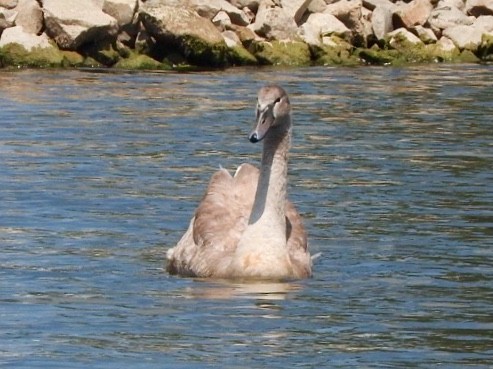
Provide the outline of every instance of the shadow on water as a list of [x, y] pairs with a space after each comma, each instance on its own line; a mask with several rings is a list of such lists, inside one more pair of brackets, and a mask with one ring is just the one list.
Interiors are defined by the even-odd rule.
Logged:
[[[236, 69], [231, 71], [192, 73], [89, 73], [85, 71], [0, 71], [0, 303], [2, 307], [0, 366], [37, 368], [70, 367], [194, 368], [215, 367], [239, 368], [288, 367], [374, 368], [491, 367], [493, 332], [491, 309], [493, 302], [493, 159], [491, 66], [442, 65], [399, 68]], [[247, 136], [253, 120], [256, 89], [266, 82], [280, 83], [289, 91], [295, 115], [294, 141], [290, 157], [290, 197], [304, 216], [312, 253], [323, 252], [315, 262], [313, 279], [287, 283], [241, 283], [174, 278], [164, 273], [164, 252], [180, 238], [211, 175], [220, 165], [232, 171], [242, 162], [259, 163], [260, 146], [248, 143]]]

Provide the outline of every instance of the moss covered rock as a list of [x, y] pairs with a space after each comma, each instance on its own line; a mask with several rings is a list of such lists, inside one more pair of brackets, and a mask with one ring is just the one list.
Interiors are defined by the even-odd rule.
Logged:
[[305, 66], [311, 64], [311, 53], [308, 45], [302, 42], [294, 41], [276, 41], [268, 42], [262, 41], [252, 43], [250, 50], [260, 63], [266, 65], [298, 66]]
[[150, 57], [146, 55], [131, 53], [129, 57], [120, 59], [113, 67], [120, 69], [144, 70], [167, 69], [171, 69], [171, 66], [168, 64], [161, 63]]
[[482, 38], [482, 42], [478, 48], [478, 56], [481, 60], [489, 62], [493, 62], [493, 34], [483, 34]]
[[348, 42], [336, 36], [331, 36], [329, 43], [326, 39], [326, 44], [320, 45], [311, 45], [310, 47], [314, 63], [318, 65], [356, 65], [360, 64], [359, 58], [353, 54], [352, 49], [354, 48]]
[[56, 67], [61, 66], [64, 59], [63, 53], [55, 47], [46, 47], [48, 48], [34, 47], [29, 51], [19, 44], [11, 43], [0, 48], [0, 66], [5, 67], [11, 66], [32, 67]]

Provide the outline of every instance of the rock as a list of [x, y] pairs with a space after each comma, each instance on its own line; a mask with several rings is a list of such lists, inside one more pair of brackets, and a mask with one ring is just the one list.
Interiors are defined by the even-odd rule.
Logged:
[[467, 0], [465, 7], [465, 9], [466, 13], [473, 16], [478, 17], [482, 15], [493, 15], [493, 0]]
[[389, 0], [363, 0], [363, 6], [370, 10], [373, 10], [378, 7], [391, 8], [393, 8], [392, 9], [396, 7], [394, 3]]
[[469, 17], [462, 12], [458, 9], [452, 6], [448, 6], [443, 8], [437, 8], [432, 11], [429, 18], [428, 17], [428, 22], [433, 30], [441, 30], [458, 25], [471, 25], [474, 21], [474, 17]]
[[387, 34], [385, 38], [388, 40], [388, 44], [395, 49], [401, 48], [403, 43], [422, 44], [422, 41], [415, 35], [404, 28], [399, 28]]
[[126, 25], [131, 24], [136, 12], [138, 8], [138, 0], [104, 0], [102, 7], [103, 12], [107, 14], [116, 19], [117, 22], [120, 27]]
[[438, 40], [437, 45], [438, 46], [444, 51], [450, 52], [451, 51], [457, 50], [457, 49], [453, 41], [449, 38], [445, 36], [443, 36]]
[[245, 8], [242, 8], [243, 12], [244, 12], [248, 19], [248, 22], [249, 24], [253, 22], [255, 18], [255, 14], [252, 10], [247, 7], [243, 7]]
[[338, 19], [350, 30], [352, 31], [352, 43], [357, 46], [359, 46], [365, 43], [366, 37], [362, 20], [362, 0], [342, 0], [335, 3], [329, 4], [324, 12], [334, 15]]
[[242, 9], [246, 7], [250, 9], [252, 12], [256, 13], [262, 0], [230, 0], [229, 2], [234, 6], [238, 8], [238, 9]]
[[392, 15], [393, 15], [391, 8], [384, 6], [377, 6], [374, 10], [372, 14], [372, 19], [371, 21], [374, 34], [377, 40], [382, 40], [386, 34], [392, 31], [393, 29]]
[[7, 8], [7, 9], [11, 9], [15, 8], [18, 4], [18, 0], [0, 0], [0, 7]]
[[433, 31], [431, 29], [423, 27], [423, 26], [418, 25], [414, 27], [413, 26], [412, 30], [418, 37], [423, 43], [428, 44], [437, 42], [437, 38]]
[[230, 29], [234, 31], [236, 33], [244, 47], [248, 48], [255, 40], [259, 41], [261, 40], [250, 28], [241, 26], [233, 25], [231, 25]]
[[238, 37], [234, 31], [228, 30], [221, 33], [226, 44], [229, 48], [237, 47], [242, 45], [240, 38]]
[[226, 64], [227, 47], [220, 32], [215, 27], [211, 21], [198, 15], [194, 10], [182, 7], [175, 7], [163, 5], [161, 1], [148, 1], [141, 7], [139, 17], [148, 33], [161, 45], [163, 50], [170, 52], [174, 51], [178, 52], [191, 63], [197, 65], [219, 66]]
[[43, 13], [40, 6], [36, 0], [19, 0], [17, 7], [15, 9], [18, 13], [15, 22], [16, 26], [22, 26], [25, 32], [33, 34], [39, 34], [43, 27]]
[[462, 25], [457, 25], [459, 26], [449, 27], [443, 31], [443, 36], [450, 38], [458, 48], [462, 50], [466, 49], [474, 52], [481, 43], [483, 33], [485, 33], [484, 30], [478, 27]]
[[300, 28], [300, 35], [305, 42], [310, 45], [320, 45], [324, 36], [336, 35], [348, 41], [351, 37], [351, 31], [339, 20], [331, 14], [327, 13], [315, 13], [310, 15], [305, 23]]
[[43, 4], [46, 32], [58, 45], [61, 49], [74, 50], [78, 49], [83, 44], [96, 41], [104, 38], [115, 37], [117, 32], [117, 21], [112, 17], [104, 12], [91, 1], [86, 2], [82, 2], [78, 0], [44, 0]]
[[268, 39], [269, 40], [280, 40], [278, 41], [293, 40], [296, 38], [298, 27], [293, 18], [282, 8], [275, 6], [273, 2], [268, 0], [261, 3], [257, 12], [255, 22], [247, 27], [250, 28], [259, 35]]
[[188, 0], [188, 5], [193, 9], [201, 16], [210, 20], [211, 20], [221, 11], [226, 12], [231, 20], [231, 22], [238, 25], [245, 26], [249, 24], [250, 20], [248, 16], [243, 11], [232, 5], [225, 0]]
[[[308, 15], [314, 13], [321, 13], [325, 11], [327, 6], [327, 5], [324, 0], [312, 0], [308, 6], [307, 11]], [[305, 16], [307, 17], [307, 15], [305, 12]]]
[[440, 0], [437, 4], [435, 8], [437, 9], [449, 7], [454, 7], [460, 10], [463, 10], [465, 6], [465, 4], [464, 0]]
[[485, 15], [487, 16], [479, 16], [475, 21], [473, 24], [474, 26], [484, 30], [484, 34], [485, 33], [493, 32], [493, 16], [489, 15]]
[[2, 34], [0, 40], [0, 48], [10, 44], [18, 44], [28, 51], [30, 51], [36, 48], [53, 48], [53, 44], [50, 44], [48, 36], [44, 33], [39, 36], [25, 31], [22, 26], [16, 26], [5, 29]]
[[312, 0], [280, 0], [280, 5], [289, 16], [293, 18], [297, 25], [300, 25], [303, 16], [307, 10]]
[[219, 30], [223, 31], [232, 25], [231, 19], [225, 11], [219, 11], [216, 15], [212, 20], [212, 22]]
[[0, 8], [0, 35], [3, 30], [7, 28], [12, 27], [15, 25], [15, 20], [17, 16], [17, 11], [10, 9], [6, 9]]
[[428, 19], [433, 9], [433, 6], [430, 0], [412, 0], [411, 2], [403, 6], [397, 10], [394, 14], [393, 18], [394, 28], [404, 27], [408, 29], [417, 25], [424, 25]]

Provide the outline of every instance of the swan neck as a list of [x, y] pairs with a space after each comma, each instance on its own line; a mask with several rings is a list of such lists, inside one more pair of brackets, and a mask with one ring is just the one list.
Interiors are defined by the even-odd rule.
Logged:
[[290, 145], [291, 135], [290, 123], [271, 129], [264, 140], [260, 174], [254, 203], [249, 223], [253, 224], [265, 218], [268, 222], [277, 223], [283, 229], [285, 229], [285, 210], [287, 187], [287, 173], [288, 153]]

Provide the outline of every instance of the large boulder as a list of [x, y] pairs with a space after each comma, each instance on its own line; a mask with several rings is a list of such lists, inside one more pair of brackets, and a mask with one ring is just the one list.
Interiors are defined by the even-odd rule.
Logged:
[[298, 27], [292, 16], [282, 8], [277, 6], [270, 0], [266, 0], [261, 3], [257, 12], [255, 22], [247, 27], [249, 27], [260, 36], [267, 38], [269, 40], [292, 40], [296, 39]]
[[428, 19], [432, 10], [433, 10], [433, 6], [430, 0], [412, 0], [411, 2], [399, 8], [394, 15], [393, 20], [394, 28], [398, 28], [402, 27], [409, 28], [419, 25], [424, 25]]
[[131, 24], [135, 14], [138, 8], [138, 0], [104, 0], [102, 8], [103, 12], [115, 18], [119, 26], [123, 26]]
[[457, 47], [462, 50], [465, 49], [475, 51], [481, 43], [483, 34], [485, 33], [484, 30], [478, 27], [462, 25], [452, 27], [448, 28], [443, 31], [443, 35], [448, 38], [452, 40]]
[[392, 19], [393, 13], [392, 8], [387, 6], [382, 6], [378, 5], [373, 11], [371, 21], [374, 34], [377, 40], [383, 40], [385, 35], [393, 30], [393, 23]]
[[103, 12], [101, 8], [91, 1], [83, 2], [76, 0], [44, 0], [43, 4], [46, 32], [58, 45], [62, 49], [75, 50], [84, 44], [96, 41], [101, 39], [115, 37], [118, 29], [117, 21], [109, 15]]
[[493, 15], [493, 0], [467, 0], [465, 7], [466, 12], [471, 15], [477, 17], [478, 17], [482, 15]]
[[469, 17], [456, 7], [452, 6], [446, 6], [441, 8], [437, 8], [432, 11], [428, 20], [429, 24], [433, 30], [438, 31], [455, 26], [460, 25], [470, 25], [474, 23], [474, 17]]
[[49, 39], [44, 33], [39, 36], [25, 31], [22, 26], [16, 26], [4, 30], [1, 36], [0, 41], [0, 48], [10, 44], [18, 44], [28, 51], [38, 48], [44, 49], [45, 48], [51, 48], [54, 46], [50, 44]]
[[479, 16], [473, 24], [469, 26], [463, 25], [459, 25], [445, 29], [442, 34], [450, 39], [451, 39], [458, 48], [462, 50], [464, 49], [474, 51], [481, 45], [484, 34], [485, 35], [491, 34], [493, 31], [493, 16]]
[[19, 0], [18, 4], [15, 9], [18, 13], [15, 19], [16, 26], [22, 26], [25, 32], [33, 34], [39, 34], [43, 27], [43, 14], [42, 10], [40, 6], [36, 0]]
[[141, 7], [139, 17], [147, 32], [161, 44], [163, 50], [171, 52], [179, 52], [187, 61], [197, 65], [207, 65], [218, 66], [225, 63], [227, 51], [227, 47], [221, 34], [210, 20], [202, 17], [196, 12], [189, 8], [168, 6], [164, 5], [159, 1], [148, 1]]

